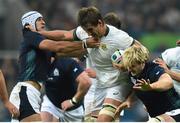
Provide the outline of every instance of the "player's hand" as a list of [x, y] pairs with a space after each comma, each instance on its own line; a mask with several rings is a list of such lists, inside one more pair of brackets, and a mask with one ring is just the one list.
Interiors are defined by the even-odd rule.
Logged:
[[100, 45], [100, 40], [96, 38], [92, 37], [90, 39], [89, 37], [86, 41], [88, 49], [89, 48], [98, 48]]
[[125, 109], [125, 108], [129, 108], [130, 107], [130, 103], [128, 101], [124, 101], [116, 110], [115, 114], [115, 118], [118, 118], [120, 115], [121, 111]]
[[142, 80], [137, 80], [137, 82], [133, 87], [133, 89], [144, 91], [148, 91], [152, 90], [152, 88], [150, 84], [150, 82], [148, 79], [147, 81], [144, 79], [140, 79]]
[[96, 78], [96, 71], [91, 68], [89, 68], [85, 69], [85, 70], [89, 77], [94, 78]]
[[69, 100], [66, 100], [61, 103], [61, 107], [63, 111], [65, 111], [70, 108], [74, 106], [71, 102], [70, 98]]
[[9, 101], [8, 101], [4, 103], [5, 106], [12, 115], [13, 118], [18, 118], [20, 114], [19, 110]]
[[157, 64], [159, 64], [160, 68], [161, 67], [166, 71], [170, 70], [169, 69], [166, 64], [162, 59], [158, 58], [153, 61]]

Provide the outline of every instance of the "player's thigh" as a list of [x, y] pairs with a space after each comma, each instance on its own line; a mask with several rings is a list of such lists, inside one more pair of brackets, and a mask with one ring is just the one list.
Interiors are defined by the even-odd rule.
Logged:
[[43, 101], [41, 105], [41, 114], [42, 120], [46, 122], [50, 122], [54, 120], [59, 120], [60, 114], [59, 108], [58, 108], [51, 102], [47, 96], [48, 95], [44, 95], [43, 97]]
[[[34, 121], [35, 120], [37, 119], [39, 122], [40, 115], [39, 117], [40, 110], [39, 112], [40, 107], [40, 103], [41, 101], [40, 96], [40, 92], [35, 88], [31, 85], [25, 82], [20, 82], [13, 88], [13, 92], [12, 90], [10, 97], [10, 101], [18, 108], [20, 112], [20, 116], [18, 118], [19, 121], [24, 120], [26, 118], [28, 118], [29, 121], [29, 117], [31, 116], [35, 117]], [[33, 122], [33, 119], [32, 120]]]
[[40, 114], [34, 114], [32, 115], [31, 115], [22, 119], [22, 120], [19, 121], [21, 122], [41, 122], [41, 118]]
[[40, 113], [42, 121], [45, 122], [58, 122], [60, 120], [58, 119], [51, 114], [51, 113], [44, 111], [43, 111]]

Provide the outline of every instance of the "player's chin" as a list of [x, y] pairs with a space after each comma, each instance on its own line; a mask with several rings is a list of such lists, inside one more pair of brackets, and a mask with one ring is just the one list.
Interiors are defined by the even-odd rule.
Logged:
[[46, 30], [45, 27], [41, 27], [40, 31], [42, 31]]

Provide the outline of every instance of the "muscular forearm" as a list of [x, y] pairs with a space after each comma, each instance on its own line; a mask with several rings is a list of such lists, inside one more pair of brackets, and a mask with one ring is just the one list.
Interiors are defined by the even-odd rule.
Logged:
[[44, 31], [38, 32], [49, 39], [58, 41], [61, 40], [70, 40], [68, 41], [73, 40], [73, 35], [72, 31], [59, 30], [56, 30], [52, 31]]
[[[60, 51], [56, 53], [58, 55], [56, 56], [67, 57], [65, 56], [72, 57], [80, 57], [86, 54], [87, 52], [88, 51], [84, 48], [82, 48], [82, 44], [76, 44], [76, 42], [74, 42], [74, 44], [67, 46], [62, 47]], [[80, 43], [79, 41], [78, 43]]]
[[167, 74], [168, 73], [171, 77], [171, 78], [179, 82], [180, 82], [180, 73], [174, 71], [167, 69], [169, 70], [165, 70]]
[[0, 97], [3, 103], [7, 102], [8, 100], [8, 93], [6, 88], [5, 81], [2, 71], [0, 69]]
[[150, 85], [152, 89], [152, 90], [163, 91], [167, 90], [173, 87], [173, 83], [171, 77], [166, 73], [165, 73], [162, 75], [161, 76], [158, 81], [151, 84]]
[[79, 58], [86, 54], [86, 50], [82, 49], [77, 49], [79, 50], [73, 50], [69, 52], [60, 52], [56, 53], [57, 57], [78, 57]]
[[78, 78], [78, 85], [77, 92], [74, 97], [77, 101], [83, 100], [81, 99], [84, 97], [91, 85], [91, 81], [86, 72], [82, 72], [84, 73], [81, 73], [81, 77]]

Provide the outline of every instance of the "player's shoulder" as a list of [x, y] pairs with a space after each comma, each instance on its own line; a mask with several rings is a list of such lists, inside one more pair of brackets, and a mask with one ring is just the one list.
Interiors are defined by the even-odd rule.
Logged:
[[74, 32], [77, 37], [82, 40], [83, 40], [89, 37], [85, 30], [80, 26], [78, 26], [75, 30], [75, 32]]
[[115, 27], [110, 25], [107, 25], [107, 26], [109, 29], [109, 35], [107, 35], [115, 38], [125, 37], [129, 36], [127, 32], [126, 34], [126, 32]]

